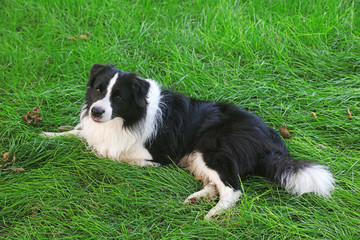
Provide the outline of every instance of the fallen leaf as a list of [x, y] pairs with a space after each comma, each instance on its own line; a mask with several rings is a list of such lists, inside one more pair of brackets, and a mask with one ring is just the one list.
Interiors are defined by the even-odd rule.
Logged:
[[290, 132], [290, 128], [287, 127], [285, 123], [285, 121], [283, 125], [284, 126], [279, 127], [279, 132], [281, 136], [285, 139], [289, 139], [295, 135], [291, 135]]
[[349, 108], [347, 108], [347, 112], [348, 116], [347, 114], [348, 117], [352, 117], [352, 115]]
[[311, 112], [314, 118], [318, 121], [318, 119], [315, 112]]
[[7, 162], [9, 158], [10, 153], [8, 152], [3, 152], [1, 153], [2, 157], [1, 159], [3, 162]]
[[10, 171], [21, 172], [26, 170], [23, 168], [11, 168], [7, 169], [3, 169], [3, 171], [9, 171], [12, 170]]
[[[0, 164], [0, 171], [15, 171], [17, 172], [24, 171], [26, 170], [22, 168], [8, 167], [14, 164], [16, 159], [15, 154], [12, 158], [11, 162], [9, 161], [10, 153], [8, 152], [5, 153], [1, 153], [1, 156], [2, 154], [1, 160], [6, 163], [4, 165]], [[4, 168], [7, 167], [9, 168]]]
[[85, 32], [87, 33], [76, 36], [70, 36], [66, 38], [71, 42], [75, 42], [79, 39], [80, 40], [85, 40], [90, 39], [93, 37], [89, 34], [91, 33]]
[[28, 115], [29, 117], [30, 115], [28, 111], [27, 114], [22, 117], [24, 118], [26, 122], [31, 123], [31, 119], [28, 119]]
[[42, 99], [39, 107], [34, 107], [33, 109], [33, 113], [30, 114], [28, 111], [27, 114], [23, 116], [23, 117], [27, 123], [31, 124], [35, 124], [43, 119], [42, 118], [42, 117], [40, 113], [41, 109], [42, 101], [43, 101]]
[[12, 171], [21, 172], [26, 170], [23, 168], [11, 168]]
[[77, 38], [81, 40], [85, 40], [89, 37], [86, 35], [79, 35]]
[[[40, 107], [41, 107], [41, 104], [40, 107], [34, 107], [33, 110], [34, 113], [40, 113]], [[42, 104], [42, 103], [41, 103]]]

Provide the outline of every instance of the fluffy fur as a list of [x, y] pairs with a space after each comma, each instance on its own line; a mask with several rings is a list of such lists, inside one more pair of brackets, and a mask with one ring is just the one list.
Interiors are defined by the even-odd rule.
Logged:
[[204, 184], [204, 189], [191, 195], [186, 199], [184, 203], [193, 203], [200, 199], [205, 198], [211, 200], [219, 196], [219, 200], [215, 207], [204, 217], [210, 219], [227, 209], [233, 207], [241, 195], [239, 179], [251, 174], [263, 176], [284, 186], [290, 193], [300, 194], [312, 192], [321, 196], [329, 197], [335, 182], [329, 170], [324, 165], [292, 159], [282, 139], [273, 129], [266, 126], [264, 122], [257, 116], [231, 104], [225, 103], [200, 101], [169, 90], [163, 89], [153, 80], [143, 79], [132, 73], [121, 71], [112, 66], [96, 64], [91, 69], [85, 101], [81, 113], [80, 122], [75, 130], [61, 134], [51, 133], [43, 133], [47, 136], [55, 136], [67, 134], [74, 134], [86, 140], [88, 144], [99, 156], [142, 166], [154, 166], [165, 165], [174, 163], [189, 170], [193, 174], [200, 177]]

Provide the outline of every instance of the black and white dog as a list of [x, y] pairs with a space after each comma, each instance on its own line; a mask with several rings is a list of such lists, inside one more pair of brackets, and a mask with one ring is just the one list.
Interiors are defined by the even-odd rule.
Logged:
[[202, 198], [210, 200], [220, 197], [218, 202], [204, 218], [209, 220], [224, 210], [233, 207], [241, 195], [240, 186], [240, 178], [253, 174], [263, 176], [285, 187], [289, 192], [300, 195], [311, 192], [321, 196], [329, 196], [335, 182], [330, 172], [324, 166], [314, 163], [292, 159], [282, 139], [273, 129], [266, 126], [264, 122], [257, 116], [228, 103], [208, 102], [192, 99], [178, 93], [163, 89], [155, 81], [148, 79], [142, 79], [135, 74], [122, 71], [112, 66], [95, 64], [91, 70], [85, 102], [81, 111], [80, 122], [74, 130], [63, 133], [44, 133], [45, 136], [55, 136], [73, 134], [85, 139], [89, 146], [100, 156], [141, 166], [160, 166], [174, 163], [188, 170], [203, 181], [204, 188], [188, 197], [184, 203], [193, 203]]

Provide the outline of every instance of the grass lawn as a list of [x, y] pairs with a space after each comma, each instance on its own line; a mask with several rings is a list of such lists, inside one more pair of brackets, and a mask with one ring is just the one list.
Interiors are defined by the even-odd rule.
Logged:
[[[9, 153], [9, 160], [0, 162], [0, 239], [299, 239], [360, 239], [360, 2], [349, 0], [316, 1], [312, 0], [251, 0], [247, 1], [231, 0], [158, 1], [152, 0], [93, 1], [81, 0], [2, 0], [0, 10], [0, 152]], [[77, 125], [89, 71], [93, 63], [110, 63], [121, 69], [138, 73], [141, 77], [156, 79], [164, 86], [201, 99], [233, 102], [263, 117], [270, 127], [277, 129], [285, 122], [295, 136], [285, 140], [294, 158], [314, 160], [330, 167], [338, 183], [331, 199], [324, 199], [314, 195], [292, 196], [279, 186], [259, 177], [243, 179], [243, 195], [234, 209], [209, 222], [202, 219], [215, 202], [205, 202], [199, 205], [183, 206], [182, 202], [192, 193], [200, 189], [201, 183], [188, 173], [174, 166], [159, 168], [142, 168], [97, 158], [86, 147], [85, 143], [74, 138], [43, 139], [37, 135], [42, 131], [57, 131], [58, 126]], [[22, 117], [40, 105], [42, 120], [35, 125], [27, 123]]]

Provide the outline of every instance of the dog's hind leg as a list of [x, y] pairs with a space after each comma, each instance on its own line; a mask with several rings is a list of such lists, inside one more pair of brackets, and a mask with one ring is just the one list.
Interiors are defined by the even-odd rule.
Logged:
[[205, 217], [205, 220], [209, 220], [213, 218], [220, 214], [225, 210], [231, 209], [236, 203], [240, 197], [242, 191], [238, 190], [235, 190], [227, 185], [222, 181], [218, 172], [214, 170], [209, 168], [206, 164], [203, 158], [203, 154], [199, 152], [192, 152], [186, 159], [186, 164], [189, 171], [197, 176], [200, 176], [202, 180], [206, 183], [204, 189], [191, 195], [186, 199], [185, 203], [192, 203], [193, 199], [198, 199], [210, 193], [211, 198], [217, 197], [217, 192], [220, 197], [219, 201], [209, 212]]
[[235, 190], [229, 187], [222, 184], [224, 186], [219, 186], [219, 190], [220, 198], [219, 202], [212, 208], [204, 218], [205, 220], [209, 220], [217, 216], [222, 212], [225, 210], [230, 209], [235, 206], [236, 202], [237, 202], [241, 195], [241, 191], [239, 190]]
[[217, 199], [218, 193], [215, 184], [211, 183], [209, 183], [205, 185], [203, 189], [190, 195], [184, 202], [184, 204], [197, 204], [199, 199], [200, 200], [202, 199], [210, 201], [215, 199], [216, 197]]

